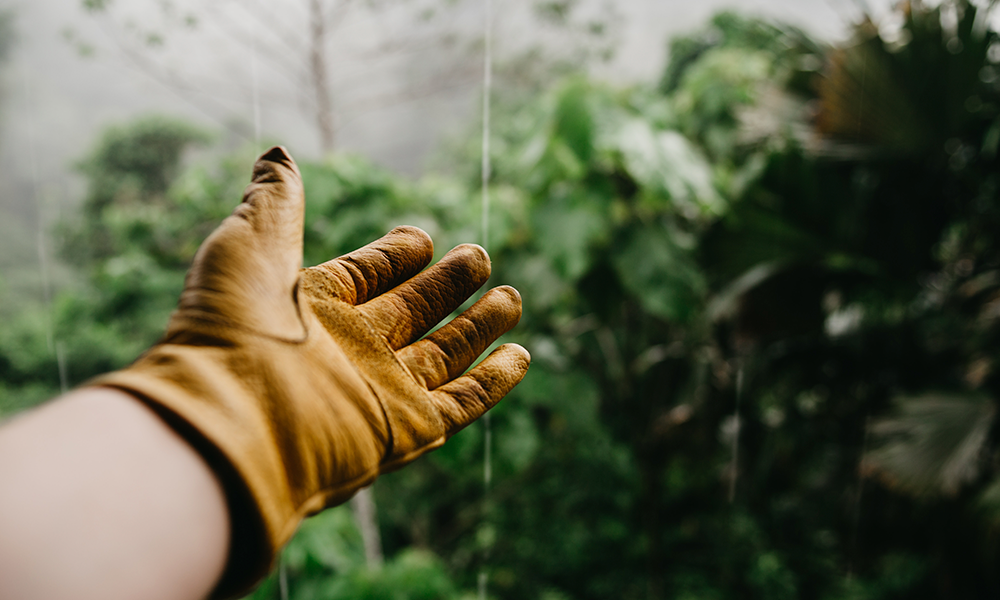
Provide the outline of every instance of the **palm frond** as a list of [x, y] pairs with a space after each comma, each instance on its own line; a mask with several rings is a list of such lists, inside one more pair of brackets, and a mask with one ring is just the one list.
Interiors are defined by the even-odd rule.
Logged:
[[963, 485], [977, 478], [983, 465], [983, 450], [996, 415], [995, 403], [981, 396], [967, 395], [927, 394], [922, 396], [898, 398], [894, 413], [875, 422], [871, 427], [874, 448], [865, 454], [862, 463], [863, 474], [880, 478], [886, 485], [917, 495], [956, 494]]
[[863, 155], [880, 152], [896, 155], [905, 155], [917, 153], [925, 149], [930, 130], [915, 101], [896, 78], [896, 70], [877, 37], [832, 52], [824, 76], [818, 81], [819, 111], [816, 118], [816, 127], [825, 142], [818, 152], [830, 155]]

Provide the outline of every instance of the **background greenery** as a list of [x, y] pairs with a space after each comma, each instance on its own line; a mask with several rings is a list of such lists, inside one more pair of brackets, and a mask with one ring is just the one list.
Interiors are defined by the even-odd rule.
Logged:
[[[994, 598], [1000, 596], [1000, 454], [997, 417], [1000, 347], [1000, 41], [977, 4], [952, 0], [933, 8], [914, 1], [897, 9], [898, 29], [862, 22], [849, 42], [828, 48], [794, 28], [723, 13], [693, 34], [670, 41], [670, 61], [660, 80], [620, 90], [561, 67], [535, 72], [516, 60], [506, 67], [495, 103], [490, 243], [495, 283], [513, 284], [524, 296], [524, 318], [509, 338], [527, 346], [535, 359], [527, 379], [494, 410], [494, 486], [483, 500], [481, 426], [469, 427], [441, 449], [374, 485], [387, 563], [369, 569], [350, 511], [342, 506], [309, 520], [283, 554], [289, 598], [445, 599], [473, 596], [480, 568], [489, 570], [491, 597], [551, 600], [622, 598]], [[167, 117], [150, 117], [109, 130], [78, 166], [90, 185], [80, 213], [60, 224], [64, 260], [81, 276], [58, 291], [51, 306], [5, 300], [0, 342], [0, 415], [8, 415], [58, 393], [61, 353], [69, 384], [128, 363], [160, 334], [195, 249], [238, 200], [254, 154], [249, 148], [219, 156], [215, 134]], [[307, 192], [306, 264], [313, 264], [363, 245], [399, 223], [419, 225], [434, 237], [438, 256], [457, 243], [479, 239], [477, 141], [471, 130], [441, 152], [438, 172], [414, 183], [347, 154], [300, 164]], [[252, 597], [279, 598], [281, 579], [275, 574]]]

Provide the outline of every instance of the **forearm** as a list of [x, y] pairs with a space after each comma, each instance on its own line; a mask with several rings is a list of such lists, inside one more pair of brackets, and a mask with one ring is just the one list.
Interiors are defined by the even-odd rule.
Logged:
[[[433, 241], [417, 227], [398, 227], [361, 249], [302, 270], [304, 192], [298, 168], [284, 149], [275, 146], [259, 158], [241, 204], [204, 242], [195, 257], [177, 310], [172, 314], [163, 340], [126, 368], [90, 381], [94, 388], [69, 395], [0, 429], [0, 599], [119, 598], [182, 600], [202, 598], [218, 585], [221, 593], [238, 594], [258, 583], [305, 516], [343, 501], [378, 477], [436, 448], [497, 403], [523, 378], [531, 361], [527, 350], [515, 344], [503, 344], [473, 368], [476, 359], [517, 323], [521, 313], [521, 296], [510, 286], [495, 287], [448, 324], [434, 328], [490, 279], [491, 263], [484, 249], [468, 244], [454, 248], [432, 266]], [[144, 402], [111, 388], [132, 391]]]
[[204, 460], [154, 413], [126, 393], [104, 387], [73, 392], [0, 427], [0, 598], [57, 600], [61, 598], [113, 600], [117, 599], [182, 600], [205, 598], [223, 571], [228, 551], [230, 528], [224, 492]]

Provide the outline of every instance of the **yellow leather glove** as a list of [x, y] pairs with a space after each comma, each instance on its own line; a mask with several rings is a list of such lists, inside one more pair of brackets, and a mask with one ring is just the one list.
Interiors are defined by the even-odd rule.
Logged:
[[485, 283], [491, 271], [487, 252], [475, 245], [459, 245], [426, 271], [434, 250], [429, 236], [418, 228], [400, 227], [359, 250], [314, 267], [301, 270], [304, 193], [297, 167], [283, 148], [274, 147], [259, 158], [242, 202], [200, 247], [163, 340], [126, 369], [100, 377], [89, 384], [124, 389], [150, 405], [206, 457], [227, 490], [233, 534], [228, 567], [214, 595], [224, 597], [246, 591], [262, 578], [304, 517], [343, 502], [382, 473], [397, 468], [436, 447], [491, 408], [523, 378], [530, 361], [529, 353], [513, 343], [500, 346], [476, 367], [465, 373], [479, 354], [520, 320], [521, 302], [513, 287], [495, 287], [465, 312], [424, 339], [419, 339]]

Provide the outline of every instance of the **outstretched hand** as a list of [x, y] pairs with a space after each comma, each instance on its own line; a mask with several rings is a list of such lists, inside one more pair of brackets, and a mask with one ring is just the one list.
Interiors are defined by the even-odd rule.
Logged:
[[[390, 423], [392, 442], [381, 462], [384, 467], [401, 465], [472, 422], [498, 401], [523, 377], [530, 359], [527, 351], [515, 344], [502, 345], [472, 371], [462, 376], [478, 356], [520, 320], [521, 296], [509, 285], [492, 289], [468, 310], [424, 339], [420, 339], [456, 309], [488, 280], [491, 267], [487, 253], [476, 244], [459, 245], [423, 273], [433, 256], [433, 241], [417, 227], [399, 227], [363, 248], [317, 266], [301, 269], [304, 196], [297, 167], [282, 147], [274, 147], [255, 164], [253, 183], [247, 189], [243, 202], [201, 248], [189, 275], [176, 322], [201, 315], [292, 342], [321, 354], [331, 350], [328, 345], [340, 346], [378, 394]], [[322, 361], [313, 367], [321, 371], [335, 367]]]
[[437, 446], [490, 409], [524, 377], [530, 361], [527, 351], [515, 344], [504, 344], [469, 371], [476, 358], [519, 321], [521, 305], [519, 293], [507, 285], [492, 289], [466, 311], [431, 334], [425, 335], [481, 287], [490, 276], [490, 257], [477, 245], [459, 245], [427, 270], [434, 250], [429, 236], [415, 227], [399, 227], [359, 250], [314, 267], [301, 269], [304, 196], [299, 171], [285, 150], [275, 146], [258, 160], [242, 203], [203, 244], [188, 275], [182, 297], [163, 340], [129, 368], [97, 380], [97, 384], [123, 388], [149, 403], [234, 477], [226, 486], [233, 515], [250, 513], [262, 526], [255, 552], [232, 558], [228, 576], [232, 589], [243, 589], [260, 576], [304, 516], [345, 500], [384, 471], [395, 469]]

